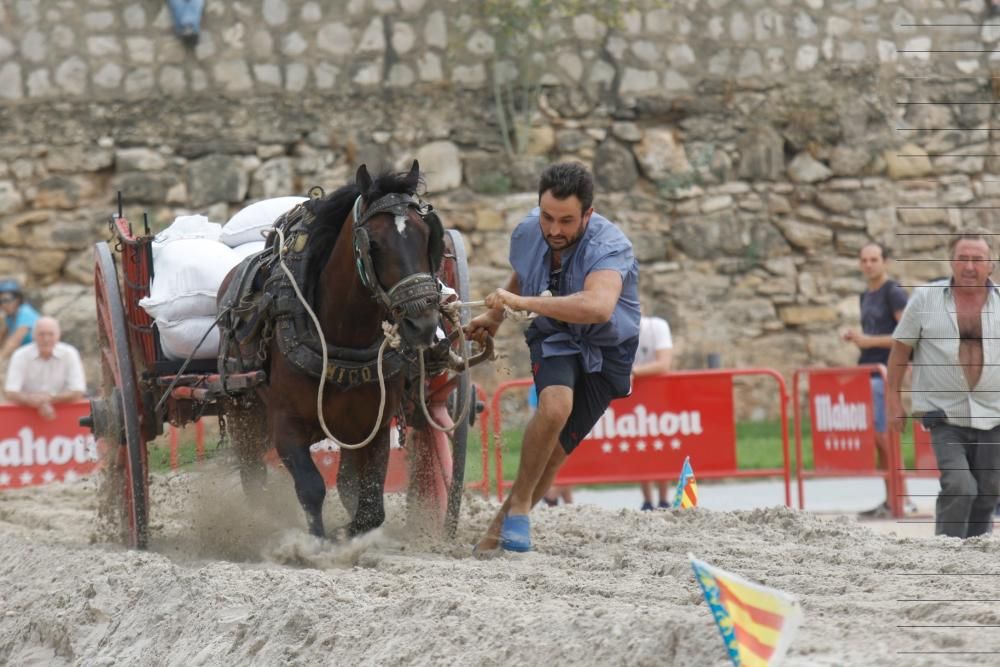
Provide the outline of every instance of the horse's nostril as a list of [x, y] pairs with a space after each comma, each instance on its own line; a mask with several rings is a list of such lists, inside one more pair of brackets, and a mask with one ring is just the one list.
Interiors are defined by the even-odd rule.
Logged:
[[433, 337], [438, 325], [437, 318], [433, 314], [425, 316], [404, 318], [401, 323], [401, 331], [403, 336], [412, 344], [419, 343], [423, 345], [430, 345], [433, 341]]

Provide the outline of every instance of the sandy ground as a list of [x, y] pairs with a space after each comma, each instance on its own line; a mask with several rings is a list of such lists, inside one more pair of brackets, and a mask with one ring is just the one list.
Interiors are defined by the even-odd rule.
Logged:
[[[949, 602], [1000, 598], [1000, 542], [992, 538], [967, 541], [881, 534], [848, 518], [819, 517], [778, 508], [745, 512], [669, 511], [646, 513], [575, 506], [534, 512], [536, 552], [481, 561], [471, 558], [468, 546], [495, 506], [468, 496], [456, 541], [407, 532], [401, 498], [390, 499], [388, 524], [376, 534], [342, 546], [321, 543], [303, 534], [303, 519], [284, 477], [274, 477], [265, 508], [252, 512], [245, 504], [236, 477], [215, 464], [198, 472], [157, 476], [153, 481], [153, 529], [150, 552], [129, 552], [101, 538], [94, 480], [0, 494], [0, 664], [171, 665], [318, 664], [355, 665], [727, 665], [723, 647], [688, 565], [686, 553], [801, 597], [806, 617], [786, 663], [792, 665], [996, 665], [998, 656], [953, 653], [1000, 650], [1000, 601]], [[328, 526], [344, 521], [334, 496], [327, 499]]]

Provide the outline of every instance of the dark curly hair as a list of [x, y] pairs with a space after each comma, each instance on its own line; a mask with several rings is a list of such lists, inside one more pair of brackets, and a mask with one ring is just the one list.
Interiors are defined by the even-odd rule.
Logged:
[[544, 170], [540, 178], [539, 189], [539, 201], [545, 192], [550, 191], [555, 198], [562, 200], [574, 195], [580, 200], [583, 211], [589, 210], [593, 202], [594, 188], [592, 176], [585, 166], [576, 162], [566, 162], [551, 165]]

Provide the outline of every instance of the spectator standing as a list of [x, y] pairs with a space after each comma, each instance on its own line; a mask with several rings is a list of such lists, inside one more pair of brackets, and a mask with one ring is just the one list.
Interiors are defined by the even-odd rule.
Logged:
[[[888, 365], [889, 351], [893, 344], [892, 334], [905, 309], [909, 295], [896, 281], [889, 279], [887, 272], [890, 252], [886, 246], [873, 242], [863, 246], [859, 252], [859, 268], [867, 284], [866, 290], [860, 295], [861, 331], [849, 328], [841, 333], [842, 339], [855, 345], [861, 351], [857, 364], [879, 364]], [[889, 441], [886, 421], [884, 380], [878, 372], [870, 374], [876, 447], [879, 467], [883, 469], [889, 464]], [[888, 518], [891, 514], [888, 503], [889, 483], [886, 479], [886, 501], [874, 508], [860, 513], [859, 519]], [[915, 512], [915, 506], [907, 499], [907, 509]]]
[[3, 329], [0, 333], [3, 342], [0, 346], [0, 363], [10, 357], [16, 349], [32, 342], [32, 329], [39, 317], [39, 313], [30, 305], [24, 302], [23, 294], [17, 280], [0, 280], [0, 309], [3, 313]]
[[[640, 322], [639, 342], [632, 376], [641, 377], [666, 374], [671, 370], [673, 349], [671, 330], [666, 320], [662, 318], [642, 316]], [[643, 500], [641, 508], [644, 512], [654, 510], [652, 481], [645, 481], [640, 483]], [[656, 480], [658, 499], [657, 508], [669, 508], [668, 493], [668, 480]]]
[[85, 379], [83, 366], [78, 351], [71, 345], [60, 342], [60, 329], [57, 321], [50, 317], [40, 317], [34, 325], [34, 341], [16, 351], [11, 358], [5, 382], [5, 396], [8, 401], [36, 408], [43, 419], [52, 420], [55, 416], [55, 404], [80, 400], [85, 395]]
[[1000, 490], [1000, 349], [993, 341], [1000, 340], [1000, 291], [989, 277], [995, 266], [992, 234], [978, 232], [960, 233], [950, 244], [951, 278], [916, 288], [894, 332], [888, 367], [888, 426], [900, 433], [907, 418], [901, 396], [902, 379], [912, 350], [913, 354], [913, 411], [929, 430], [940, 475], [940, 490], [936, 503], [936, 534], [964, 538], [990, 533]]

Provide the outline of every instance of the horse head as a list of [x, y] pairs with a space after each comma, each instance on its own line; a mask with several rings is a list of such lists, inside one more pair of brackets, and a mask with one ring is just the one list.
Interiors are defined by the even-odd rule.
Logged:
[[399, 178], [390, 192], [382, 188], [382, 179], [372, 180], [365, 165], [360, 166], [356, 175], [356, 186], [360, 192], [352, 211], [355, 263], [361, 281], [387, 311], [398, 326], [404, 344], [411, 349], [422, 350], [432, 345], [438, 327], [440, 295], [439, 284], [435, 276], [443, 255], [443, 226], [431, 207], [420, 202], [415, 195], [420, 182], [419, 164], [415, 159], [409, 172]]

